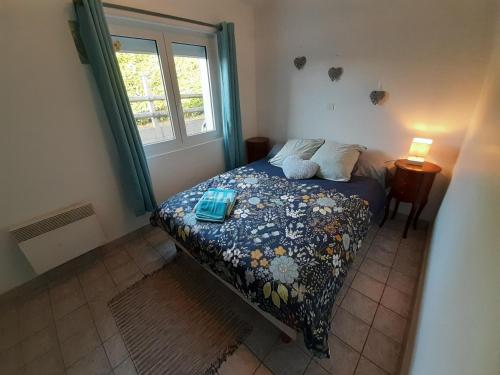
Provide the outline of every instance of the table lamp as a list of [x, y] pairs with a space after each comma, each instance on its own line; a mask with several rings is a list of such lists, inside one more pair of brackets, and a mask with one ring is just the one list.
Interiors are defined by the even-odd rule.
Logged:
[[413, 140], [408, 154], [407, 161], [410, 164], [419, 165], [423, 165], [425, 158], [428, 154], [433, 141], [431, 139], [421, 138], [413, 138]]

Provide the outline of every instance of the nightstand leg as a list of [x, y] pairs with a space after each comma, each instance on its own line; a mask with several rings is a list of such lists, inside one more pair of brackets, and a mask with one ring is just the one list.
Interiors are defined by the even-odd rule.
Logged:
[[417, 222], [423, 210], [427, 203], [427, 201], [424, 202], [420, 204], [415, 217], [414, 221], [413, 226], [416, 231], [417, 227]]
[[400, 201], [398, 200], [397, 199], [396, 203], [393, 213], [391, 217], [391, 220], [394, 219], [397, 213], [399, 207]]
[[385, 211], [384, 216], [382, 221], [379, 225], [379, 227], [382, 227], [387, 219], [389, 215], [391, 199], [392, 199], [392, 195], [390, 192], [389, 195], [388, 194], [385, 207]]
[[403, 238], [407, 238], [407, 233], [410, 225], [412, 221], [413, 217], [415, 213], [415, 204], [412, 203], [412, 207], [407, 220], [405, 226], [403, 237]]

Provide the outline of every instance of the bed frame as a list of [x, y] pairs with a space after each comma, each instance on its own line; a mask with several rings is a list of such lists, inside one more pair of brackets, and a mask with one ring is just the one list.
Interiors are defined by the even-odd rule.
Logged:
[[298, 332], [294, 329], [285, 324], [270, 314], [262, 310], [255, 304], [250, 301], [239, 291], [235, 287], [224, 280], [217, 275], [206, 265], [202, 264], [195, 259], [188, 250], [167, 232], [165, 232], [170, 239], [175, 243], [176, 247], [181, 249], [185, 253], [194, 261], [199, 264], [207, 271], [227, 287], [265, 318], [272, 324], [279, 329], [282, 333], [286, 335], [284, 338], [282, 334], [282, 340], [286, 342], [289, 341], [296, 340], [297, 338]]

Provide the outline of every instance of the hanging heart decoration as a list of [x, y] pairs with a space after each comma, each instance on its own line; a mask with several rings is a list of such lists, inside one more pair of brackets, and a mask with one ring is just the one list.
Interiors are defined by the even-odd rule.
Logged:
[[386, 92], [384, 91], [379, 91], [375, 90], [371, 92], [370, 95], [371, 102], [375, 105], [379, 104], [385, 98], [386, 94]]
[[339, 81], [341, 76], [343, 73], [343, 68], [341, 67], [332, 67], [328, 70], [328, 74], [332, 82]]
[[301, 56], [303, 57], [296, 57], [294, 60], [294, 64], [297, 69], [300, 70], [305, 66], [307, 60], [305, 56]]

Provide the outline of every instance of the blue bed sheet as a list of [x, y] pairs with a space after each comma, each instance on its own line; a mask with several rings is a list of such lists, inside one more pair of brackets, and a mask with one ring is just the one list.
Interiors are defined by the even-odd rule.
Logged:
[[[369, 203], [370, 210], [374, 216], [377, 216], [384, 207], [385, 203], [385, 191], [378, 181], [373, 178], [364, 176], [352, 176], [350, 182], [339, 182], [318, 178], [317, 177], [304, 180], [295, 180], [308, 184], [315, 184], [327, 189], [333, 189], [347, 196], [353, 195], [357, 195], [368, 201]], [[249, 164], [247, 165], [258, 171], [262, 171], [272, 176], [276, 176], [286, 178], [281, 168], [270, 164], [267, 159], [262, 159]]]

